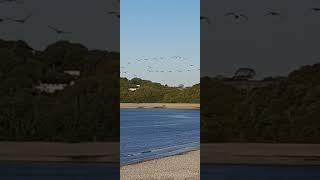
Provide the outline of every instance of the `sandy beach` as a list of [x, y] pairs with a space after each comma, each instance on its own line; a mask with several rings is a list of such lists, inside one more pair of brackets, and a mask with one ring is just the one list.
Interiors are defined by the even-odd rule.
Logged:
[[160, 108], [177, 109], [200, 109], [200, 104], [184, 103], [120, 103], [120, 108]]
[[131, 165], [123, 166], [121, 168], [121, 180], [180, 180], [196, 180], [200, 179], [200, 151], [198, 150], [179, 155], [167, 157], [159, 159], [147, 161]]

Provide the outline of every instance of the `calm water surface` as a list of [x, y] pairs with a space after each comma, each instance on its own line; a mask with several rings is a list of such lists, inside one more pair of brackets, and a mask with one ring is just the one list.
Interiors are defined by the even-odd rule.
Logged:
[[188, 110], [166, 109], [121, 109], [121, 142], [120, 148], [121, 150], [120, 155], [122, 165], [139, 162], [145, 160], [168, 156], [177, 154], [192, 150], [199, 149], [200, 131], [200, 110]]

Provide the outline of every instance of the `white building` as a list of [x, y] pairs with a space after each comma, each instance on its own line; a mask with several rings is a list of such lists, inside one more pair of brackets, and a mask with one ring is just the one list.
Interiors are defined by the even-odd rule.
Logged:
[[64, 73], [67, 74], [71, 75], [72, 76], [76, 76], [77, 77], [81, 75], [81, 72], [78, 70], [65, 70]]
[[132, 92], [136, 91], [138, 89], [136, 88], [129, 88], [128, 90]]
[[135, 88], [129, 88], [128, 90], [132, 92], [133, 92], [139, 89], [140, 87], [140, 85], [135, 85]]
[[72, 81], [69, 83], [44, 83], [40, 81], [39, 85], [35, 86], [34, 88], [37, 90], [41, 92], [48, 93], [55, 93], [56, 91], [60, 91], [64, 89], [68, 86], [71, 85], [71, 86], [74, 85], [74, 81]]

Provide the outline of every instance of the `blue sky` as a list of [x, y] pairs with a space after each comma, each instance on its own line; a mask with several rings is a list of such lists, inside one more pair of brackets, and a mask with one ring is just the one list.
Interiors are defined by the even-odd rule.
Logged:
[[[145, 0], [121, 0], [120, 48], [121, 54], [121, 76], [131, 78], [135, 76], [164, 84], [173, 85], [183, 84], [188, 86], [199, 82], [200, 72], [199, 70], [200, 66], [200, 0], [161, 0], [157, 1]], [[180, 59], [172, 58], [175, 56], [180, 56]], [[150, 59], [146, 60], [137, 61], [137, 59]], [[163, 57], [162, 61], [159, 57]]]

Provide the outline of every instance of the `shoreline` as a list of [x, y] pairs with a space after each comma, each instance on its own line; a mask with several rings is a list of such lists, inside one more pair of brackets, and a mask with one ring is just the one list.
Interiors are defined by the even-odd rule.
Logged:
[[150, 109], [154, 108], [167, 109], [200, 109], [200, 104], [192, 103], [120, 103], [120, 108], [138, 109], [144, 109], [142, 108]]
[[181, 179], [196, 180], [200, 179], [200, 150], [196, 150], [192, 151], [186, 152], [179, 154], [165, 157], [151, 160], [148, 160], [134, 164], [126, 165], [120, 167], [120, 171], [121, 179], [177, 179]]
[[135, 162], [122, 164], [120, 162], [120, 167], [134, 165], [150, 161], [157, 160], [169, 157], [182, 155], [192, 152], [196, 151], [200, 151], [200, 147], [199, 147], [197, 148], [196, 148], [186, 151], [175, 154], [163, 156], [161, 156], [154, 158], [150, 158]]
[[259, 165], [268, 166], [306, 166], [313, 165], [320, 166], [320, 144], [279, 144], [257, 143], [202, 143], [201, 146], [201, 164], [208, 165], [251, 165], [255, 166]]
[[[320, 165], [320, 144], [278, 144], [256, 143], [206, 143], [200, 145], [201, 153], [201, 164], [208, 165], [284, 165], [295, 166], [316, 165]], [[113, 142], [78, 143], [60, 143], [38, 142], [0, 142], [0, 161], [11, 161], [15, 162], [19, 161], [28, 162], [68, 162], [81, 163], [85, 162], [94, 163], [119, 163], [120, 167], [120, 150], [119, 143]], [[160, 159], [184, 155], [192, 151], [176, 155], [164, 157]], [[154, 160], [148, 160], [140, 162], [145, 163]], [[131, 164], [126, 166], [137, 165], [135, 164]]]
[[0, 161], [29, 162], [59, 162], [82, 163], [120, 163], [120, 152], [119, 143], [115, 142], [97, 142], [91, 143], [87, 142], [79, 143], [63, 143], [41, 142], [0, 142]]

